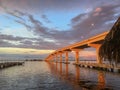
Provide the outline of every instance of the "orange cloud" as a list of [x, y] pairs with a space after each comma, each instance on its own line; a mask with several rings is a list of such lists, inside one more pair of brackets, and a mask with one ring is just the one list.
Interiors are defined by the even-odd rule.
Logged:
[[95, 9], [95, 12], [101, 12], [102, 10], [102, 9], [98, 7], [98, 8]]
[[93, 16], [98, 16], [101, 11], [102, 11], [102, 8], [98, 8], [100, 7], [96, 8], [94, 12], [95, 12]]

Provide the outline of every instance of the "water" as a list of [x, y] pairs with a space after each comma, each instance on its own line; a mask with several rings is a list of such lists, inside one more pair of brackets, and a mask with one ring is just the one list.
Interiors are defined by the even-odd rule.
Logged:
[[76, 67], [74, 65], [70, 64], [51, 63], [42, 62], [39, 62], [35, 61], [37, 62], [26, 62], [25, 65], [21, 66], [17, 66], [8, 68], [1, 70], [0, 71], [0, 90], [119, 90], [120, 88], [120, 74], [107, 72], [99, 71], [91, 69]]

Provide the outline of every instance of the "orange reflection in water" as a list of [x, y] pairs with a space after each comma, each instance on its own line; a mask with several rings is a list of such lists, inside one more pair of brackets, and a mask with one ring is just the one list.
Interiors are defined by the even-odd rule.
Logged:
[[98, 72], [98, 84], [100, 88], [104, 88], [106, 84], [105, 81], [105, 77], [103, 72]]
[[56, 69], [56, 73], [58, 70], [58, 63], [56, 61], [56, 67], [55, 65]]
[[68, 66], [70, 64], [66, 64], [65, 67], [66, 76], [68, 76], [68, 71], [69, 73]]
[[80, 78], [80, 67], [77, 67], [76, 65], [76, 80], [79, 80]]
[[60, 63], [60, 75], [62, 75], [62, 63]]
[[[88, 71], [87, 72], [85, 71], [80, 73], [81, 70], [80, 70], [81, 68], [77, 66], [72, 70], [75, 70], [75, 72], [73, 71], [74, 72], [70, 72], [71, 70], [71, 68], [68, 68], [72, 66], [70, 64], [56, 63], [51, 62], [53, 63], [48, 63], [48, 65], [51, 71], [51, 73], [55, 75], [59, 78], [62, 78], [59, 80], [68, 81], [69, 84], [73, 85], [77, 88], [82, 88], [82, 90], [88, 90], [89, 88], [91, 89], [92, 87], [92, 90], [101, 90], [105, 88], [106, 86], [105, 80], [104, 73], [100, 71], [97, 72], [99, 73], [96, 73], [98, 77], [96, 78], [97, 82], [93, 82], [92, 78], [91, 80], [87, 80], [89, 79], [82, 77], [84, 78], [80, 78], [80, 74], [82, 74], [81, 75], [86, 73], [89, 77], [89, 73], [87, 73]], [[91, 83], [89, 84], [93, 86], [89, 86], [88, 82], [89, 83]]]

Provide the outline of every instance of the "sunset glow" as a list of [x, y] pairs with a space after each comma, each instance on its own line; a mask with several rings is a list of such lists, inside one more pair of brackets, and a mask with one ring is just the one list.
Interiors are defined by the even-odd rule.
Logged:
[[29, 49], [25, 48], [0, 48], [0, 53], [8, 54], [12, 54], [10, 53], [15, 54], [39, 54], [37, 55], [47, 54], [53, 52], [55, 50], [43, 50], [31, 49], [27, 48]]
[[[118, 0], [98, 0], [100, 1], [94, 0], [90, 1], [88, 0], [82, 1], [84, 0], [70, 0], [72, 1], [66, 0], [16, 0], [0, 0], [0, 54], [39, 54], [44, 56], [47, 55], [55, 50], [56, 50], [74, 43], [79, 42], [86, 39], [91, 37], [109, 30], [112, 26], [116, 19], [120, 16], [120, 11], [119, 13], [120, 7], [120, 1]], [[93, 55], [93, 51], [92, 53], [86, 51], [89, 55]], [[92, 5], [90, 4], [92, 1]]]

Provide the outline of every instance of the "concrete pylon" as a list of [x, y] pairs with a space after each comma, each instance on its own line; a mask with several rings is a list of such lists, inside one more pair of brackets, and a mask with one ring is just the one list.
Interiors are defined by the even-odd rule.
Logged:
[[66, 51], [65, 54], [65, 60], [67, 64], [68, 62], [68, 51]]
[[57, 63], [58, 61], [58, 56], [59, 55], [55, 54], [55, 59]]
[[62, 52], [58, 53], [60, 54], [60, 63], [62, 63]]
[[50, 61], [52, 61], [52, 56], [50, 56]]
[[76, 55], [75, 54], [76, 63], [79, 63], [79, 51], [75, 51]]
[[51, 54], [50, 61], [53, 62], [53, 56]]
[[56, 63], [56, 73], [58, 70], [58, 63]]
[[101, 45], [102, 44], [88, 44], [88, 46], [90, 46], [96, 49], [96, 56], [97, 62], [98, 64], [102, 64], [103, 63], [101, 59], [100, 61], [99, 53], [99, 49]]
[[79, 63], [79, 52], [83, 49], [70, 49], [75, 52], [75, 62], [76, 64]]
[[51, 58], [51, 59], [54, 63], [55, 60], [54, 55], [52, 55]]
[[69, 52], [71, 51], [64, 51], [65, 55], [65, 62], [67, 65], [69, 58]]

